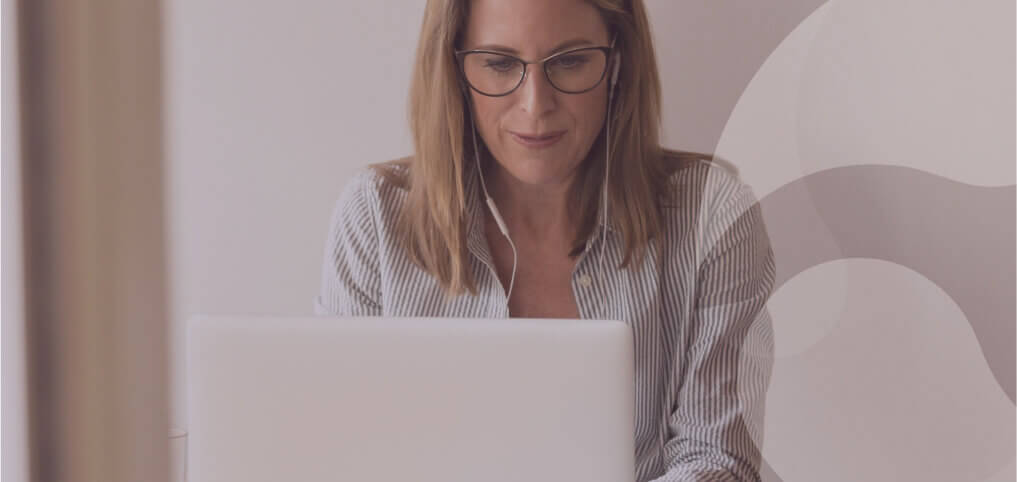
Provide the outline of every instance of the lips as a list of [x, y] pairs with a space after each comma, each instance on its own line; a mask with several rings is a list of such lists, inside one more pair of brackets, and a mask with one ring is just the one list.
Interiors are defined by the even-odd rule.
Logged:
[[531, 134], [515, 132], [511, 133], [522, 138], [529, 140], [546, 140], [560, 135], [566, 131], [555, 131], [551, 132], [539, 134]]
[[510, 131], [514, 139], [519, 143], [528, 147], [544, 147], [549, 146], [555, 143], [564, 135], [566, 131], [559, 131], [543, 133], [536, 133], [524, 134]]

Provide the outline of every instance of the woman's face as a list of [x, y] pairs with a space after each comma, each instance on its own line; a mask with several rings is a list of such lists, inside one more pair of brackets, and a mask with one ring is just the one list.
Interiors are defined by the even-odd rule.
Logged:
[[[504, 171], [519, 181], [534, 186], [548, 186], [568, 182], [588, 152], [604, 123], [606, 112], [608, 81], [606, 77], [592, 90], [579, 94], [566, 94], [553, 87], [538, 64], [530, 64], [524, 81], [513, 93], [500, 97], [489, 97], [470, 89], [478, 132]], [[607, 29], [597, 9], [583, 0], [473, 0], [462, 47], [466, 50], [479, 49], [501, 51], [528, 61], [539, 60], [557, 52], [584, 46], [608, 46], [610, 41]], [[518, 135], [539, 135], [558, 134], [558, 140], [549, 145], [529, 145]]]

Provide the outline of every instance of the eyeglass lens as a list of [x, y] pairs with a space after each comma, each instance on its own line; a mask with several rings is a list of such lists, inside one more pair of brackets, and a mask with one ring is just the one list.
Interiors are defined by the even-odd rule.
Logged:
[[[544, 65], [544, 69], [549, 80], [554, 87], [566, 93], [574, 93], [586, 91], [596, 86], [603, 76], [606, 69], [607, 55], [600, 49], [585, 49], [570, 52], [548, 59]], [[506, 55], [482, 52], [470, 52], [463, 57], [463, 68], [467, 81], [480, 92], [489, 95], [504, 95], [515, 89], [523, 81], [524, 65], [520, 60]]]

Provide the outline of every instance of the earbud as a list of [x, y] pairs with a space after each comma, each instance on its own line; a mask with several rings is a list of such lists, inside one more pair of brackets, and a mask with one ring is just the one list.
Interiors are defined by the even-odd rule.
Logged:
[[620, 71], [621, 61], [622, 54], [619, 51], [616, 55], [611, 78], [610, 85], [610, 90], [613, 95], [614, 88], [617, 83], [618, 76]]

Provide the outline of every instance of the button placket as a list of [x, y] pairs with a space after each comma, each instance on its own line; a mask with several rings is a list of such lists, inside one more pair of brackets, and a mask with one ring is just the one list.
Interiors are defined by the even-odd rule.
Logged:
[[592, 277], [588, 274], [584, 274], [578, 275], [577, 282], [581, 288], [589, 288], [592, 284]]
[[[604, 287], [602, 283], [607, 283], [607, 279], [602, 279], [602, 274], [599, 268], [599, 261], [602, 239], [598, 236], [587, 240], [585, 248], [578, 259], [572, 275], [572, 286], [581, 317], [585, 319], [597, 319], [603, 316], [601, 312], [602, 305], [606, 300], [602, 299]], [[594, 283], [601, 283], [595, 287]]]

